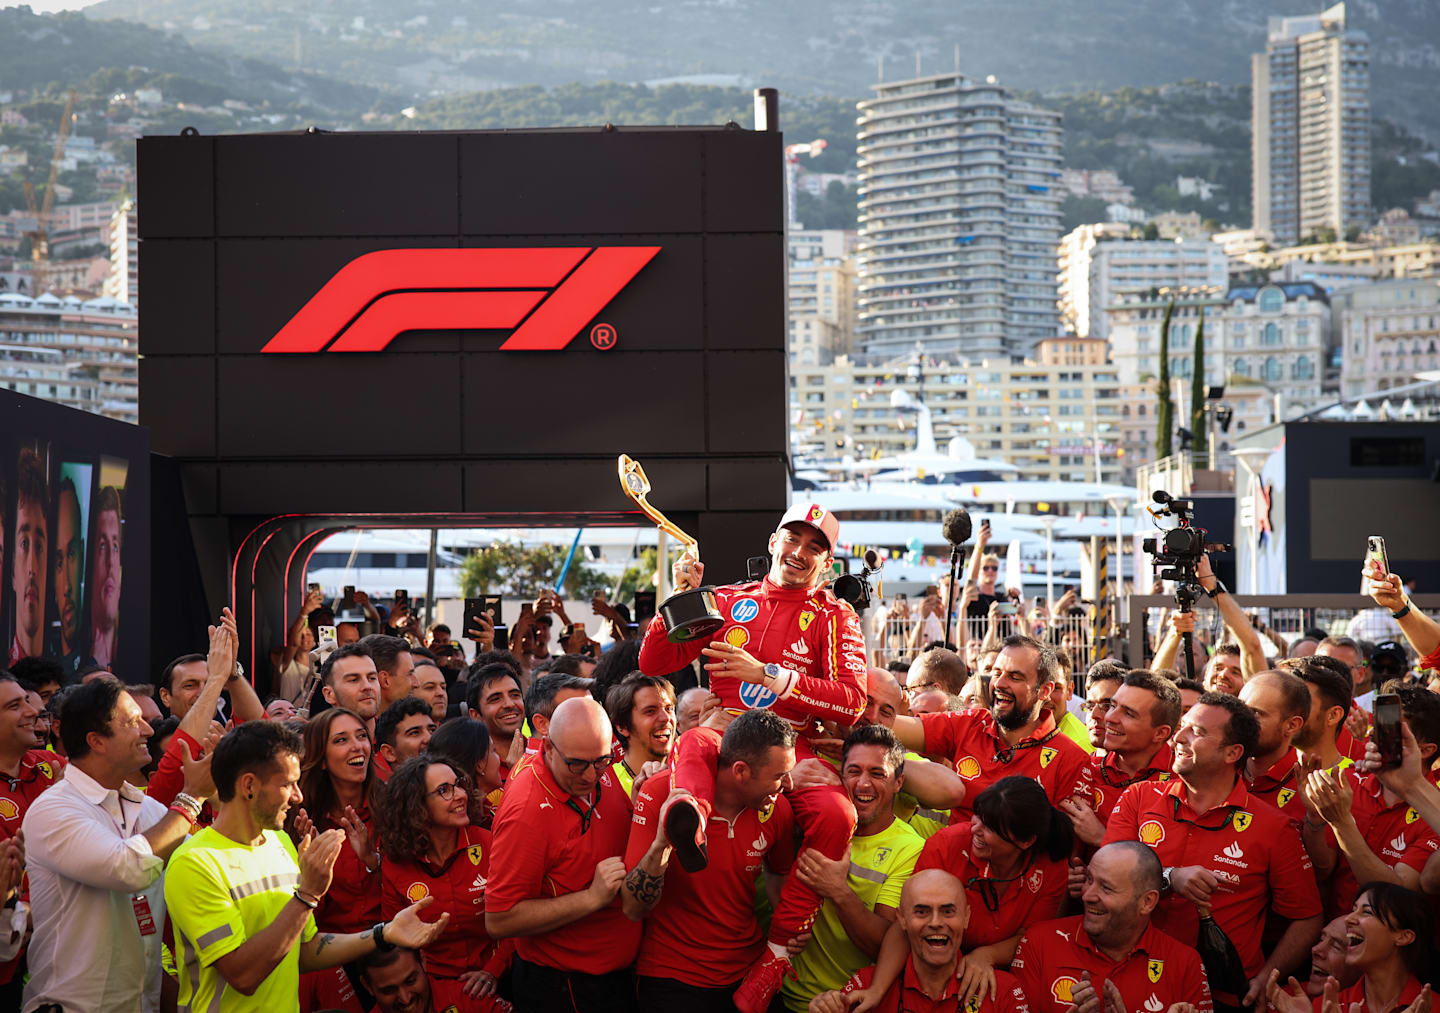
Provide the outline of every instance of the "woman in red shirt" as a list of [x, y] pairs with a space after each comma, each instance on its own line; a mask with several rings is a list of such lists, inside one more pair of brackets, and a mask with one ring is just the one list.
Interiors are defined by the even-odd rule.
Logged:
[[970, 916], [962, 941], [966, 965], [973, 965], [972, 974], [1009, 966], [1021, 936], [1031, 925], [1057, 917], [1066, 894], [1069, 856], [1075, 839], [1069, 817], [1052, 806], [1043, 788], [1032, 778], [1008, 775], [976, 796], [970, 823], [949, 827], [929, 838], [914, 869], [940, 868], [957, 876], [965, 884]]
[[303, 733], [305, 753], [301, 766], [300, 784], [304, 807], [292, 810], [289, 831], [297, 844], [312, 828], [319, 833], [335, 827], [346, 831], [349, 846], [341, 849], [334, 866], [331, 885], [315, 914], [316, 927], [322, 932], [353, 933], [365, 931], [381, 920], [378, 885], [380, 858], [375, 849], [372, 800], [379, 786], [372, 761], [372, 744], [366, 724], [353, 711], [335, 706], [308, 720]]
[[493, 748], [488, 729], [483, 721], [469, 718], [455, 718], [445, 722], [432, 736], [428, 749], [431, 754], [448, 760], [467, 776], [469, 783], [471, 823], [489, 829], [498, 802], [501, 787], [500, 758]]
[[1348, 968], [1360, 971], [1360, 980], [1342, 991], [1333, 977], [1328, 979], [1324, 994], [1310, 999], [1293, 976], [1282, 990], [1276, 972], [1272, 972], [1266, 993], [1272, 1008], [1282, 1013], [1319, 1013], [1338, 1005], [1339, 1010], [1363, 1013], [1417, 1013], [1429, 1009], [1430, 988], [1436, 965], [1434, 942], [1434, 917], [1427, 897], [1393, 883], [1371, 882], [1362, 887], [1344, 926], [1349, 940], [1344, 960]]
[[495, 994], [496, 982], [508, 965], [514, 945], [507, 939], [498, 945], [486, 935], [484, 900], [491, 850], [491, 832], [470, 822], [469, 777], [448, 759], [427, 753], [407, 760], [395, 769], [383, 789], [378, 826], [383, 856], [381, 904], [387, 918], [428, 895], [435, 900], [420, 917], [432, 922], [448, 911], [451, 921], [442, 936], [421, 952], [426, 971], [432, 978], [461, 980], [466, 995], [484, 998]]

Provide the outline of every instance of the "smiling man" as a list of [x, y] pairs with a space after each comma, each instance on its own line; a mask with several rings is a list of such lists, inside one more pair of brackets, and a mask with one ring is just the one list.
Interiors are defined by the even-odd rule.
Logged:
[[1155, 927], [1151, 920], [1163, 887], [1160, 862], [1148, 848], [1134, 840], [1103, 846], [1091, 860], [1085, 874], [1082, 915], [1042, 922], [1025, 932], [1011, 966], [1033, 1013], [1070, 1013], [1077, 1008], [1166, 1011], [1181, 1003], [1203, 1013], [1214, 1007], [1198, 953]]
[[995, 663], [991, 686], [992, 700], [991, 710], [924, 714], [919, 717], [896, 717], [894, 731], [906, 748], [950, 762], [965, 783], [967, 799], [951, 812], [952, 826], [970, 819], [969, 802], [1002, 777], [1015, 774], [1033, 777], [1044, 787], [1053, 806], [1069, 796], [1089, 756], [1078, 744], [1059, 732], [1054, 717], [1045, 708], [1052, 682], [1062, 676], [1055, 650], [1029, 637], [1015, 635], [1006, 638]]
[[56, 526], [54, 544], [54, 593], [58, 620], [57, 653], [66, 672], [73, 675], [84, 658], [81, 634], [83, 572], [85, 556], [84, 532], [77, 492], [73, 480], [67, 476], [61, 481], [56, 504]]
[[508, 760], [525, 720], [524, 696], [518, 679], [506, 664], [494, 663], [485, 666], [471, 677], [467, 690], [467, 704], [470, 717], [484, 722], [490, 734], [492, 745], [500, 757], [502, 779], [508, 780], [511, 767]]
[[[967, 1005], [959, 987], [957, 971], [960, 946], [970, 913], [964, 888], [957, 876], [941, 869], [927, 869], [914, 873], [901, 889], [900, 922], [910, 946], [910, 954], [901, 975], [879, 998], [876, 1013], [905, 1013], [912, 1010], [928, 1010], [934, 1013], [1009, 1013], [1027, 1008], [1026, 999], [1015, 978], [1002, 969], [995, 972], [996, 994], [983, 993], [977, 1005]], [[832, 990], [816, 996], [809, 1005], [809, 1013], [848, 1013], [854, 1003], [846, 997], [869, 987], [876, 969], [872, 966], [859, 970], [841, 990]]]
[[633, 781], [646, 763], [654, 761], [662, 762], [668, 758], [675, 726], [675, 700], [673, 686], [663, 677], [632, 673], [610, 689], [606, 699], [606, 707], [616, 735], [623, 747], [623, 756], [616, 762], [615, 774], [627, 793], [632, 793]]
[[[865, 650], [859, 621], [853, 609], [825, 588], [839, 531], [838, 519], [820, 504], [802, 503], [790, 507], [769, 539], [770, 569], [765, 579], [715, 588], [716, 601], [724, 623], [709, 642], [670, 643], [663, 616], [657, 615], [646, 629], [638, 664], [647, 675], [663, 676], [704, 657], [713, 692], [732, 715], [759, 708], [770, 708], [798, 730], [797, 761], [816, 755], [810, 743], [823, 719], [845, 728], [854, 725], [865, 708]], [[691, 796], [667, 808], [665, 832], [682, 867], [695, 873], [707, 862], [705, 828], [713, 798], [717, 744], [697, 737], [693, 730], [677, 742], [672, 762], [674, 788]], [[765, 1011], [790, 967], [785, 943], [802, 932], [820, 905], [821, 896], [794, 875], [786, 883], [771, 923], [767, 949], [734, 996], [741, 1013]], [[806, 844], [834, 862], [840, 860], [855, 824], [854, 808], [839, 785], [826, 782], [787, 793]], [[676, 593], [700, 586], [705, 568], [688, 552], [676, 563], [673, 576]]]

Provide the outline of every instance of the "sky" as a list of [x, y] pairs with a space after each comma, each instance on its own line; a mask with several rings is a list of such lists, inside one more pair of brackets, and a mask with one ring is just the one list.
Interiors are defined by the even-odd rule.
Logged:
[[[92, 4], [97, 0], [25, 0], [35, 13], [46, 14], [64, 10], [77, 10]], [[8, 2], [3, 6], [9, 6]]]

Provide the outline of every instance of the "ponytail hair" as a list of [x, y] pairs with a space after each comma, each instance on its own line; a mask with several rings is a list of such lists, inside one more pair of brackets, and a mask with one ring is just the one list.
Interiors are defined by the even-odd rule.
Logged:
[[1033, 838], [1035, 842], [1031, 849], [1042, 852], [1055, 862], [1063, 861], [1073, 852], [1074, 832], [1069, 816], [1052, 806], [1043, 788], [1032, 778], [1013, 775], [1001, 779], [982, 792], [975, 800], [972, 811], [991, 831], [1018, 847], [1018, 841]]

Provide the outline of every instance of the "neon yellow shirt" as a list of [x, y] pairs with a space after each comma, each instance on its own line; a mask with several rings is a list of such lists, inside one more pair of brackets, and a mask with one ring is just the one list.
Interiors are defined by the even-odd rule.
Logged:
[[[942, 812], [922, 807], [914, 796], [902, 790], [896, 794], [893, 805], [896, 816], [910, 825], [925, 840], [947, 827], [950, 814], [948, 810]], [[933, 762], [916, 753], [907, 750], [904, 755], [907, 771], [915, 764]]]
[[[274, 922], [293, 894], [298, 874], [296, 851], [287, 834], [266, 830], [261, 843], [254, 847], [229, 839], [212, 828], [205, 828], [180, 845], [171, 857], [165, 875], [165, 897], [174, 932], [180, 1008], [219, 1013], [262, 1010], [266, 1013], [298, 1013], [299, 945], [294, 946], [251, 997], [229, 988], [214, 963]], [[316, 934], [313, 916], [307, 918], [300, 942], [306, 942]]]
[[1067, 710], [1064, 715], [1057, 723], [1057, 730], [1080, 746], [1088, 753], [1094, 754], [1095, 748], [1091, 741], [1088, 729], [1083, 722]]
[[[797, 1013], [804, 1013], [811, 999], [822, 991], [841, 989], [855, 972], [874, 963], [874, 958], [850, 941], [832, 902], [827, 900], [822, 906], [812, 927], [812, 939], [805, 949], [792, 960], [797, 979], [786, 978], [782, 990], [785, 1007]], [[925, 842], [909, 824], [897, 819], [880, 833], [864, 837], [853, 837], [851, 844], [851, 868], [847, 883], [866, 907], [873, 911], [878, 904], [898, 909], [902, 887], [911, 874]]]

